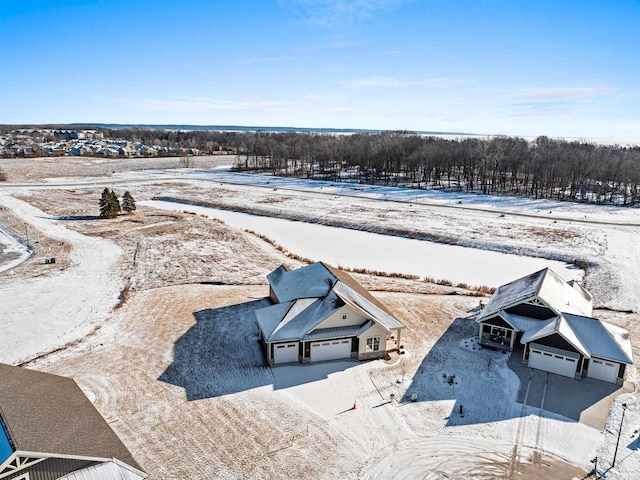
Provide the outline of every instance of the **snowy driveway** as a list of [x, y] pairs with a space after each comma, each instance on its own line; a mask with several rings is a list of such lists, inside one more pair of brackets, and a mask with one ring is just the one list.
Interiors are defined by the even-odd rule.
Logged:
[[382, 361], [364, 362], [352, 361], [335, 361], [312, 364], [279, 366], [271, 368], [275, 382], [274, 389], [279, 391], [296, 399], [321, 416], [328, 420], [351, 411], [354, 405], [362, 407], [373, 407], [386, 400], [382, 398], [367, 373], [369, 369], [384, 366]]

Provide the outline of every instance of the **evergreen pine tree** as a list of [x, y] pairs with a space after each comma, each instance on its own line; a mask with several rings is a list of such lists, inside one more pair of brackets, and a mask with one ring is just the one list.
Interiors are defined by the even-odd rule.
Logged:
[[120, 203], [116, 194], [112, 191], [110, 191], [109, 196], [109, 210], [110, 214], [109, 218], [116, 218], [121, 210], [121, 208]]
[[125, 191], [122, 198], [121, 207], [123, 212], [127, 213], [131, 213], [135, 211], [136, 209], [135, 201], [134, 199], [128, 191]]
[[111, 218], [110, 195], [111, 193], [109, 189], [105, 187], [105, 189], [103, 190], [99, 205], [100, 211], [99, 218]]

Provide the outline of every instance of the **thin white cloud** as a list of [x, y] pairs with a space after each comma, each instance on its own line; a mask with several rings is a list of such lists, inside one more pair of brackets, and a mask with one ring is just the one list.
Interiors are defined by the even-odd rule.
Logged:
[[328, 93], [315, 93], [311, 92], [303, 95], [299, 98], [304, 102], [315, 103], [326, 103], [328, 102], [333, 103], [337, 103], [344, 100], [345, 96], [342, 94], [334, 92]]
[[345, 81], [341, 84], [347, 88], [391, 88], [396, 87], [401, 88], [414, 87], [426, 87], [451, 86], [466, 83], [465, 81], [444, 77], [436, 77], [428, 79], [412, 80], [405, 80], [392, 77], [378, 76], [373, 76], [352, 80]]
[[348, 81], [343, 82], [343, 86], [350, 88], [357, 88], [380, 87], [395, 87], [406, 86], [406, 82], [403, 82], [398, 79], [390, 77], [377, 76], [375, 77], [370, 77]]
[[329, 108], [325, 110], [325, 113], [336, 114], [352, 113], [356, 111], [356, 109], [355, 108], [345, 107], [332, 107], [334, 108]]
[[305, 22], [331, 29], [339, 29], [349, 25], [352, 25], [363, 19], [369, 18], [379, 11], [391, 8], [403, 2], [405, 0], [290, 0], [289, 3], [293, 5]]
[[206, 97], [192, 97], [188, 98], [166, 99], [139, 99], [134, 102], [143, 107], [161, 110], [178, 110], [182, 111], [207, 110], [232, 111], [239, 111], [257, 109], [273, 108], [283, 106], [285, 103], [272, 101], [256, 101], [252, 102], [246, 101], [237, 101], [214, 99]]
[[351, 47], [355, 45], [353, 42], [341, 41], [335, 41], [337, 42], [326, 43], [295, 48], [293, 51], [297, 53], [306, 53], [310, 52], [326, 50], [339, 49]]
[[527, 99], [543, 101], [582, 98], [599, 96], [607, 94], [611, 92], [611, 88], [607, 86], [601, 86], [597, 87], [563, 87], [541, 88], [525, 89], [517, 93], [516, 96]]
[[576, 113], [576, 109], [568, 106], [561, 102], [550, 102], [546, 103], [532, 102], [524, 102], [522, 103], [513, 104], [508, 107], [512, 110], [510, 116], [515, 117], [555, 116], [566, 116]]
[[550, 116], [565, 116], [577, 114], [594, 114], [598, 110], [597, 105], [611, 94], [612, 90], [609, 86], [597, 86], [595, 87], [547, 87], [543, 88], [523, 87], [513, 89], [511, 97], [518, 100], [506, 106], [512, 117]]
[[281, 63], [279, 62], [287, 61], [293, 58], [289, 56], [266, 56], [264, 57], [252, 57], [240, 58], [235, 61], [235, 65], [243, 65], [264, 64]]

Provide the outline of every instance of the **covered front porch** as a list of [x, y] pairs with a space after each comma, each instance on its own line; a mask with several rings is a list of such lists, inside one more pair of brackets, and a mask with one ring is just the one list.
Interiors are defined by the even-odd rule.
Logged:
[[517, 331], [507, 328], [501, 326], [497, 326], [489, 324], [481, 324], [479, 334], [479, 344], [483, 346], [499, 349], [508, 350], [513, 350]]

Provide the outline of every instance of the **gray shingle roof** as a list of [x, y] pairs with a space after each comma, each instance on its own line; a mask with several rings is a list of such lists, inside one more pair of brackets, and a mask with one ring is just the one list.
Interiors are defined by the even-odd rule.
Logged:
[[282, 266], [270, 273], [267, 277], [271, 287], [280, 303], [256, 311], [256, 319], [263, 336], [267, 342], [305, 339], [319, 325], [326, 319], [347, 303], [361, 310], [368, 316], [389, 329], [405, 328], [403, 324], [393, 317], [389, 311], [365, 289], [346, 273], [320, 262], [296, 270], [288, 271]]
[[282, 266], [267, 275], [269, 283], [280, 303], [303, 298], [319, 298], [328, 294], [336, 280], [332, 273], [326, 269], [322, 263], [318, 262], [292, 271], [288, 271]]
[[361, 327], [360, 325], [353, 325], [355, 326], [337, 327], [332, 328], [320, 329], [316, 330], [304, 336], [303, 340], [308, 341], [329, 339], [353, 336], [357, 335]]
[[542, 300], [557, 313], [568, 312], [573, 314], [590, 316], [592, 312], [592, 298], [579, 284], [566, 282], [559, 275], [548, 268], [539, 271], [513, 281], [498, 288], [476, 320], [480, 321], [496, 314], [501, 310], [511, 307], [536, 296]]
[[555, 334], [559, 334], [587, 358], [596, 357], [628, 364], [633, 363], [631, 345], [628, 331], [597, 319], [564, 313], [549, 320], [540, 321], [524, 333], [521, 340], [523, 344]]
[[364, 296], [341, 281], [334, 286], [334, 291], [344, 300], [352, 303], [366, 312], [377, 321], [389, 329], [393, 329], [404, 328], [404, 325], [392, 316], [387, 310], [380, 307], [378, 302], [374, 302]]
[[516, 304], [537, 295], [540, 285], [547, 269], [545, 269], [513, 281], [498, 288], [482, 311], [478, 317], [478, 321], [493, 315], [503, 309]]
[[505, 311], [500, 311], [498, 315], [502, 318], [513, 327], [517, 330], [523, 332], [531, 328], [539, 325], [540, 320], [522, 316], [509, 313]]
[[42, 453], [99, 458], [116, 459], [137, 469], [142, 470], [129, 451], [80, 389], [73, 379], [56, 375], [3, 364], [0, 364], [0, 413], [16, 450]]
[[272, 334], [278, 326], [279, 324], [285, 317], [295, 302], [293, 300], [288, 302], [276, 304], [256, 310], [255, 314], [258, 325], [264, 339], [268, 341]]
[[631, 345], [629, 337], [629, 332], [621, 328], [595, 318], [585, 317], [564, 313], [562, 315], [590, 354], [592, 356], [629, 364], [633, 363], [633, 359]]
[[539, 325], [531, 328], [524, 333], [521, 340], [522, 343], [526, 343], [555, 334], [558, 334], [568, 342], [579, 352], [588, 358], [590, 357], [589, 351], [576, 335], [570, 324], [565, 319], [561, 314], [560, 316], [547, 320], [539, 322]]

